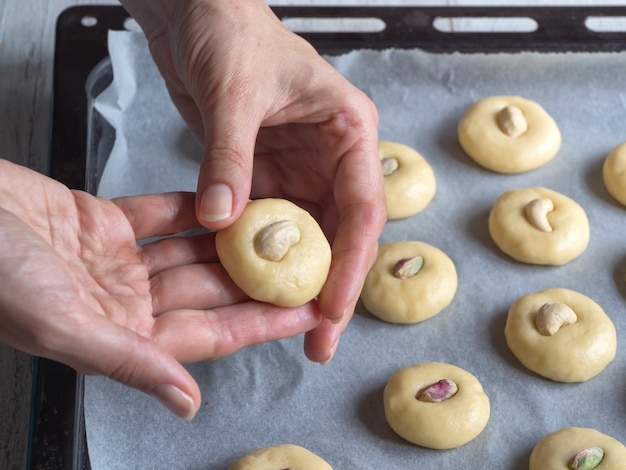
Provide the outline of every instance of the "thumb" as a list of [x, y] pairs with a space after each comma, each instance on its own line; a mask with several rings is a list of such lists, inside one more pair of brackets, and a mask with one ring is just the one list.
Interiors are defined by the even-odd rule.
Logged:
[[216, 230], [228, 226], [239, 217], [249, 199], [252, 181], [254, 147], [260, 123], [252, 117], [249, 109], [239, 100], [233, 100], [230, 106], [215, 102], [208, 114], [203, 116], [205, 150], [198, 181], [196, 208], [198, 220], [207, 228]]
[[190, 420], [195, 416], [201, 401], [199, 386], [183, 366], [157, 344], [152, 341], [109, 321], [104, 317], [98, 317], [94, 323], [90, 322], [89, 327], [90, 334], [84, 334], [73, 336], [72, 358], [61, 358], [59, 359], [82, 373], [90, 375], [103, 375], [131, 387], [147, 393], [160, 401], [163, 405], [180, 418]]

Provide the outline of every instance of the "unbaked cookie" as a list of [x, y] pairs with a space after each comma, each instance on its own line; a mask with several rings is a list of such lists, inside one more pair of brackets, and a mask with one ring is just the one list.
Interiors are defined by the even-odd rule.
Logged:
[[620, 204], [626, 206], [626, 142], [623, 142], [609, 153], [603, 165], [603, 180], [608, 191]]
[[536, 102], [517, 96], [495, 96], [481, 99], [466, 110], [458, 125], [458, 135], [461, 146], [472, 159], [485, 168], [499, 173], [521, 173], [540, 167], [553, 158], [557, 153], [561, 144], [561, 136], [558, 126], [550, 115]]
[[332, 470], [332, 467], [320, 457], [305, 448], [291, 444], [285, 444], [276, 446], [263, 448], [253, 451], [235, 462], [229, 467], [229, 470], [285, 470], [289, 469], [308, 470]]
[[367, 275], [362, 292], [361, 298], [366, 309], [375, 316], [387, 322], [404, 324], [415, 323], [425, 320], [437, 314], [450, 304], [457, 290], [457, 275], [454, 263], [444, 252], [424, 242], [412, 241], [380, 243], [377, 259]]
[[384, 180], [384, 186], [387, 208], [388, 219], [397, 219], [409, 217], [423, 210], [433, 198], [436, 192], [436, 182], [434, 172], [428, 162], [415, 150], [403, 144], [381, 140], [378, 145], [378, 149], [383, 168]]
[[300, 306], [316, 297], [327, 279], [331, 261], [331, 247], [319, 225], [307, 211], [288, 201], [281, 199], [260, 199], [249, 202], [241, 216], [234, 224], [218, 232], [216, 236], [216, 249], [221, 263], [234, 282], [249, 296], [253, 299], [286, 307]]
[[490, 235], [497, 246], [505, 253], [519, 261], [531, 264], [550, 265], [562, 265], [574, 259], [584, 252], [589, 242], [590, 230], [586, 213], [580, 205], [568, 197], [555, 191], [540, 187], [523, 188], [505, 192], [495, 203], [489, 215], [488, 223]]
[[490, 402], [479, 381], [473, 375], [461, 368], [446, 363], [430, 362], [414, 365], [397, 371], [389, 380], [384, 389], [384, 410], [387, 422], [396, 433], [409, 442], [432, 449], [449, 449], [458, 447], [472, 440], [482, 432], [490, 418]]
[[614, 359], [616, 352], [616, 330], [611, 320], [597, 303], [583, 294], [565, 288], [550, 288], [525, 295], [516, 300], [509, 310], [504, 332], [508, 346], [521, 363], [530, 370], [544, 377], [561, 382], [580, 382], [588, 380], [598, 374]]
[[[576, 468], [580, 469], [615, 470], [623, 470], [626, 466], [626, 447], [617, 440], [594, 429], [587, 428], [565, 427], [542, 438], [536, 445], [531, 453], [529, 461], [529, 470], [562, 470]], [[587, 462], [587, 466], [583, 466], [585, 460], [601, 463], [592, 467], [591, 462]]]

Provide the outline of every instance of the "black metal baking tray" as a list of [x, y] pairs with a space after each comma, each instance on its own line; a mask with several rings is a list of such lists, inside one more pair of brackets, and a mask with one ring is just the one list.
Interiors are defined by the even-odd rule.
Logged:
[[[380, 30], [355, 32], [337, 31], [299, 32], [322, 53], [332, 55], [358, 49], [419, 48], [432, 52], [504, 52], [537, 51], [605, 52], [626, 50], [626, 31], [591, 31], [586, 24], [588, 18], [626, 17], [626, 6], [586, 7], [293, 7], [274, 7], [275, 12], [282, 20], [314, 18], [376, 19], [385, 26]], [[93, 100], [112, 81], [112, 73], [107, 58], [107, 34], [109, 30], [124, 30], [129, 15], [120, 6], [77, 6], [66, 10], [57, 18], [54, 68], [51, 142], [48, 174], [72, 188], [96, 193], [98, 183], [115, 131], [91, 107]], [[90, 469], [83, 415], [83, 377], [68, 367], [50, 360], [37, 358], [35, 367], [28, 460], [28, 469]], [[538, 27], [532, 32], [447, 32], [438, 30], [433, 24], [437, 18], [532, 18]]]

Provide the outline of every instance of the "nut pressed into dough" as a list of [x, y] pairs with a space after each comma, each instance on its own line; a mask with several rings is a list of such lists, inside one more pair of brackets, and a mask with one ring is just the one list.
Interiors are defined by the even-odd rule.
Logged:
[[621, 204], [626, 206], [626, 142], [623, 142], [612, 150], [607, 157], [603, 165], [603, 181], [609, 193]]
[[565, 427], [543, 437], [536, 445], [531, 453], [529, 460], [529, 470], [563, 470], [568, 469], [570, 464], [577, 453], [584, 449], [592, 447], [600, 447], [605, 453], [597, 470], [623, 470], [626, 466], [626, 447], [617, 440], [594, 429], [573, 427]]
[[431, 166], [417, 151], [403, 144], [387, 141], [379, 141], [378, 149], [384, 172], [389, 174], [384, 177], [384, 186], [387, 208], [388, 219], [398, 219], [405, 218], [420, 212], [430, 203], [436, 192], [436, 182], [434, 173]]
[[288, 469], [307, 470], [332, 470], [331, 466], [319, 456], [304, 448], [293, 444], [285, 444], [258, 449], [253, 451], [239, 459], [230, 466], [229, 470], [284, 470]]
[[[590, 379], [598, 374], [614, 359], [616, 352], [616, 330], [611, 320], [597, 303], [585, 295], [572, 290], [561, 288], [550, 288], [522, 296], [514, 302], [509, 311], [504, 331], [507, 343], [512, 352], [526, 368], [544, 377], [561, 382], [582, 382]], [[540, 334], [537, 325], [537, 315], [541, 307], [547, 303], [555, 303], [567, 305], [576, 314], [576, 322], [562, 326], [554, 335]]]
[[[519, 173], [529, 171], [545, 164], [557, 154], [561, 144], [561, 136], [558, 126], [550, 115], [536, 102], [517, 96], [494, 96], [480, 100], [468, 108], [458, 124], [458, 135], [461, 146], [472, 159], [485, 168], [500, 173]], [[528, 127], [519, 134], [508, 135], [499, 122], [499, 114], [510, 107], [517, 109], [519, 116]]]
[[[490, 402], [477, 378], [462, 368], [447, 363], [427, 362], [401, 369], [392, 375], [385, 387], [383, 396], [385, 417], [389, 425], [399, 436], [412, 443], [432, 449], [451, 449], [465, 444], [477, 437], [484, 429], [490, 417]], [[454, 395], [441, 402], [425, 402], [417, 398], [423, 390], [444, 379], [454, 382], [458, 389]]]
[[[571, 198], [552, 190], [541, 187], [532, 187], [507, 191], [496, 201], [489, 215], [488, 224], [490, 234], [495, 244], [505, 253], [519, 261], [531, 264], [548, 265], [563, 265], [582, 254], [589, 243], [590, 231], [588, 218], [583, 208]], [[551, 203], [552, 210], [545, 210], [542, 214], [540, 204], [529, 211], [528, 206], [538, 201]], [[548, 226], [548, 231], [536, 222], [540, 221]]]
[[[457, 290], [457, 275], [454, 263], [444, 252], [424, 242], [412, 241], [380, 243], [377, 259], [367, 275], [362, 292], [361, 298], [366, 309], [375, 316], [387, 322], [402, 324], [416, 323], [427, 319], [437, 314], [450, 304]], [[417, 273], [407, 278], [400, 278], [393, 274], [400, 260], [409, 260], [421, 256], [421, 267]]]
[[[331, 249], [329, 243], [317, 222], [307, 211], [286, 200], [269, 198], [250, 201], [237, 221], [230, 226], [219, 231], [216, 236], [216, 248], [221, 264], [235, 283], [249, 296], [253, 299], [285, 307], [294, 307], [302, 305], [318, 295], [327, 278], [331, 261]], [[282, 257], [277, 260], [277, 250]]]

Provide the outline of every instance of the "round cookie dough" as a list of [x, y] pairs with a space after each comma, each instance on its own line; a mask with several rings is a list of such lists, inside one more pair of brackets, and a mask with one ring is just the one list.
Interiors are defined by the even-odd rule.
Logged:
[[[427, 319], [437, 314], [450, 304], [457, 290], [457, 275], [454, 263], [444, 252], [424, 242], [412, 241], [380, 243], [377, 259], [367, 275], [361, 295], [362, 302], [367, 310], [378, 318], [391, 323], [405, 324], [416, 323]], [[412, 267], [419, 266], [421, 260], [422, 266], [416, 274], [405, 278], [399, 277], [402, 273], [409, 274]], [[396, 267], [400, 268], [401, 263], [404, 270], [395, 275]]]
[[603, 167], [603, 181], [609, 193], [621, 204], [626, 206], [626, 142], [623, 142], [611, 151], [605, 160]]
[[436, 193], [436, 182], [434, 172], [426, 160], [415, 150], [403, 144], [381, 140], [378, 145], [379, 154], [383, 165], [384, 181], [384, 186], [387, 208], [388, 219], [398, 219], [405, 218], [420, 212], [430, 203]]
[[[550, 288], [522, 296], [515, 301], [509, 310], [504, 332], [507, 343], [511, 351], [526, 368], [546, 378], [561, 382], [582, 382], [590, 379], [598, 374], [614, 359], [616, 352], [616, 330], [611, 320], [597, 303], [583, 294], [565, 288]], [[539, 309], [546, 303], [565, 304], [576, 314], [575, 323], [564, 324], [551, 335], [545, 332], [540, 334], [539, 327], [541, 321], [537, 322]]]
[[[561, 144], [561, 136], [558, 126], [550, 115], [536, 102], [517, 96], [494, 96], [480, 100], [468, 108], [458, 124], [458, 135], [461, 146], [472, 159], [484, 168], [501, 173], [519, 173], [529, 171], [545, 164], [557, 154]], [[511, 115], [513, 119], [505, 119], [505, 124], [501, 124], [500, 116], [505, 110], [516, 109]], [[510, 131], [505, 131], [511, 123], [515, 123]]]
[[569, 469], [574, 458], [581, 450], [599, 446], [604, 452], [600, 465], [595, 468], [599, 470], [624, 470], [626, 463], [626, 447], [617, 440], [594, 429], [571, 427], [565, 427], [544, 437], [538, 442], [531, 453], [529, 460], [529, 470], [562, 470]]
[[250, 201], [239, 219], [232, 225], [219, 231], [216, 236], [216, 247], [219, 258], [224, 268], [235, 283], [251, 298], [285, 307], [299, 306], [315, 298], [319, 293], [327, 278], [331, 261], [331, 248], [323, 232], [313, 217], [305, 210], [286, 200], [269, 198]]
[[[397, 371], [389, 380], [384, 390], [384, 410], [387, 422], [398, 435], [410, 442], [420, 446], [435, 449], [449, 449], [461, 446], [472, 440], [482, 432], [490, 418], [490, 402], [479, 381], [473, 375], [461, 368], [445, 363], [429, 362], [414, 365]], [[417, 398], [429, 387], [443, 380], [453, 381], [459, 389], [451, 397], [439, 402], [427, 402]]]
[[283, 469], [312, 470], [332, 470], [332, 468], [328, 463], [318, 456], [305, 448], [291, 444], [281, 445], [263, 448], [255, 450], [233, 463], [228, 470], [274, 470]]
[[[585, 211], [580, 205], [570, 198], [555, 191], [540, 187], [530, 187], [532, 188], [509, 190], [497, 199], [489, 215], [488, 223], [490, 235], [497, 246], [505, 253], [519, 261], [531, 264], [548, 265], [562, 265], [574, 259], [584, 252], [589, 242], [590, 232], [589, 222]], [[541, 207], [545, 203], [550, 207]]]

